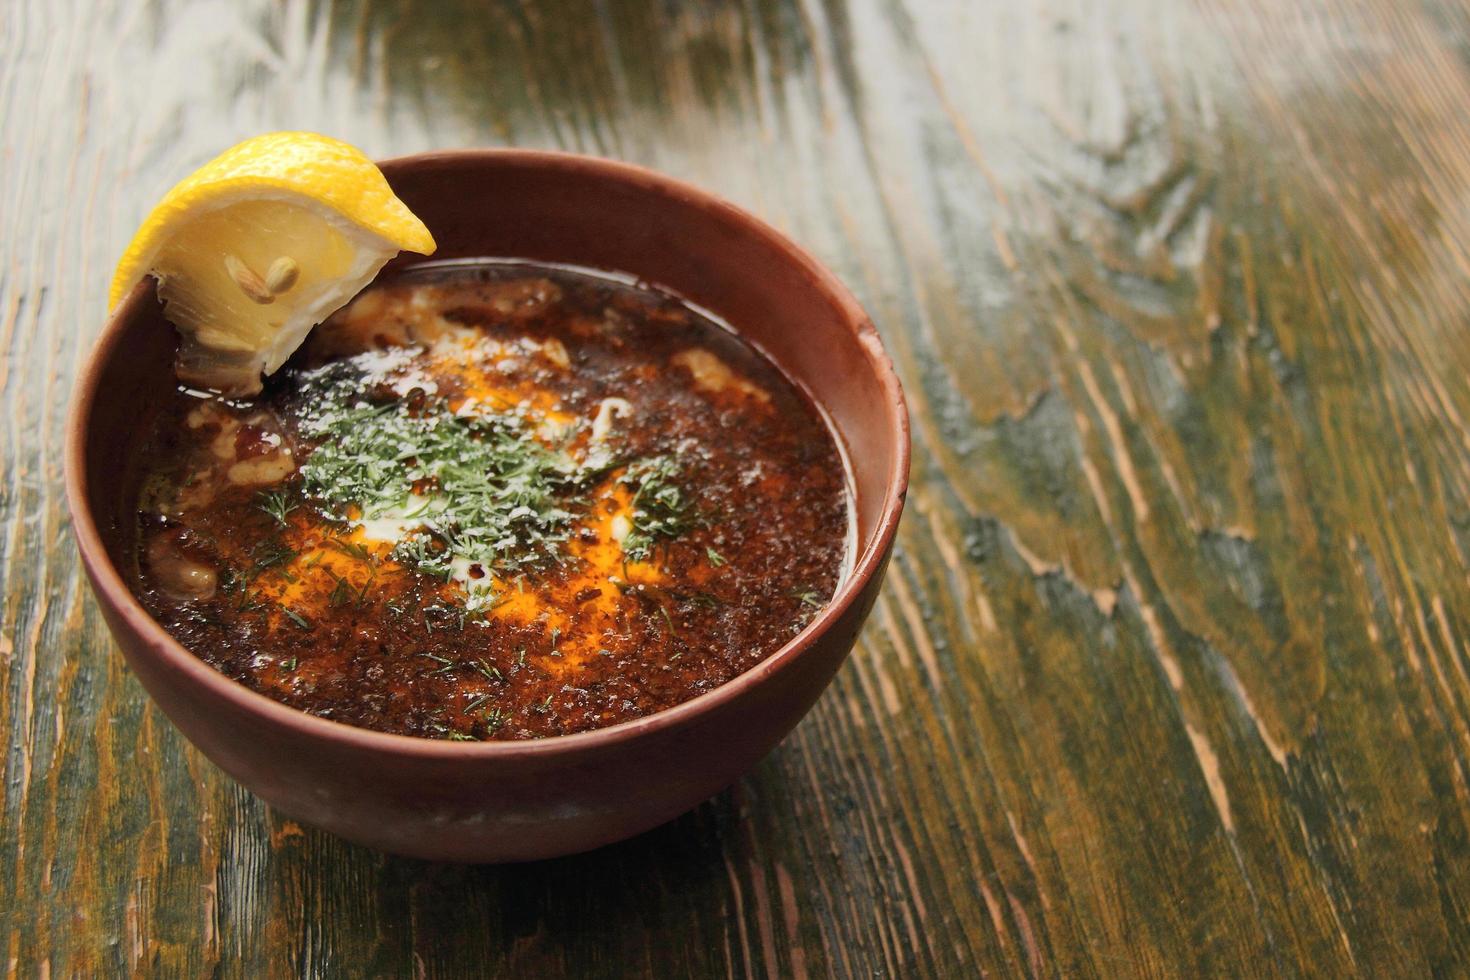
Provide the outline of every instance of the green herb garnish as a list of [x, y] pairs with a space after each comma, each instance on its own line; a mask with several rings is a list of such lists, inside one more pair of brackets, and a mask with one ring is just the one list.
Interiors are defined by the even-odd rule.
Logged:
[[279, 607], [282, 611], [298, 628], [308, 631], [312, 628], [310, 623], [302, 616], [291, 608], [281, 604]]
[[353, 600], [357, 594], [357, 590], [344, 577], [337, 577], [335, 585], [328, 598], [330, 606], [335, 607], [347, 604]]
[[418, 524], [396, 548], [393, 557], [422, 572], [448, 579], [457, 561], [504, 573], [559, 563], [575, 515], [572, 509], [591, 478], [607, 468], [604, 459], [594, 466], [577, 464], [566, 452], [543, 445], [535, 437], [534, 422], [522, 408], [490, 416], [454, 414], [445, 399], [397, 400], [378, 405], [362, 399], [359, 378], [341, 364], [318, 372], [307, 384], [308, 404], [301, 431], [317, 445], [302, 468], [303, 491], [333, 517], [345, 520], [353, 507], [365, 520], [387, 516]]
[[[308, 375], [304, 385], [301, 434], [315, 445], [301, 469], [301, 494], [330, 521], [394, 520], [405, 529], [391, 556], [418, 572], [446, 580], [474, 575], [467, 587], [466, 611], [479, 613], [497, 601], [491, 581], [520, 583], [523, 574], [567, 561], [566, 546], [578, 516], [588, 507], [587, 490], [618, 462], [604, 452], [591, 452], [583, 463], [571, 457], [564, 443], [547, 446], [538, 436], [539, 415], [523, 405], [493, 414], [456, 414], [446, 399], [434, 396], [372, 401], [365, 396], [361, 371], [350, 362], [339, 362]], [[631, 528], [622, 545], [630, 560], [648, 560], [657, 544], [685, 533], [697, 524], [694, 504], [681, 485], [679, 466], [666, 454], [630, 462], [618, 480], [632, 490]], [[283, 493], [262, 500], [262, 507], [283, 522], [289, 510]], [[332, 546], [366, 561], [373, 556], [362, 545], [333, 541]], [[708, 548], [709, 560], [719, 568], [726, 560]]]
[[245, 575], [246, 580], [253, 579], [265, 570], [289, 563], [297, 556], [298, 552], [287, 545], [277, 535], [258, 543], [251, 553], [251, 565]]
[[373, 563], [375, 559], [374, 553], [360, 542], [353, 542], [333, 538], [328, 541], [329, 546], [338, 551], [361, 562]]
[[624, 484], [634, 488], [631, 518], [632, 527], [622, 543], [625, 555], [635, 561], [648, 561], [657, 542], [682, 536], [695, 526], [694, 508], [678, 481], [679, 469], [672, 457], [665, 455], [637, 461], [629, 465], [621, 479]]
[[275, 520], [280, 527], [285, 527], [289, 524], [287, 517], [298, 506], [289, 500], [286, 492], [282, 490], [260, 492], [257, 496], [256, 506]]

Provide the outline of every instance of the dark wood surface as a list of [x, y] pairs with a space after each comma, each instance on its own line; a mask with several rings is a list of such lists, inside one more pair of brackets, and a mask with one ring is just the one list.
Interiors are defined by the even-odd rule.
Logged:
[[[0, 733], [0, 961], [9, 976], [955, 976], [1464, 976], [1470, 968], [1470, 15], [1462, 4], [1393, 0], [1185, 2], [1181, 0], [648, 0], [360, 3], [7, 0], [0, 4]], [[110, 267], [151, 202], [176, 179], [242, 136], [276, 128], [320, 129], [382, 156], [457, 144], [559, 147], [641, 161], [744, 203], [814, 249], [852, 285], [878, 322], [909, 388], [915, 432], [914, 486], [886, 587], [857, 651], [807, 721], [740, 785], [660, 830], [593, 854], [531, 866], [455, 868], [384, 857], [280, 818], [200, 759], [150, 704], [119, 658], [80, 576], [61, 500], [61, 427], [72, 380], [102, 320]]]

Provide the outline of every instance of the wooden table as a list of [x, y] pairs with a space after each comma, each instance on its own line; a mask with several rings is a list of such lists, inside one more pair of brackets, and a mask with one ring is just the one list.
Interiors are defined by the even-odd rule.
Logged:
[[[1188, 5], [1180, 0], [556, 0], [363, 3], [8, 0], [0, 5], [0, 458], [0, 765], [0, 959], [12, 977], [717, 975], [1418, 976], [1470, 971], [1470, 10], [1435, 0], [1245, 1]], [[878, 321], [908, 387], [915, 432], [914, 487], [885, 589], [854, 657], [797, 732], [741, 784], [660, 830], [586, 856], [515, 868], [437, 866], [378, 855], [279, 817], [220, 774], [181, 739], [126, 670], [79, 575], [61, 494], [61, 427], [70, 385], [102, 319], [110, 267], [148, 207], [173, 181], [240, 137], [281, 127], [328, 131], [381, 156], [457, 144], [557, 147], [630, 159], [697, 182], [762, 214], [831, 263]]]

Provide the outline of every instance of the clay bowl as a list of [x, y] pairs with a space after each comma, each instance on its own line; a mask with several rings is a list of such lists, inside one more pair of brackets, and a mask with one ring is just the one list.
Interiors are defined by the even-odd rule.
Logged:
[[82, 374], [69, 417], [66, 450], [67, 497], [83, 562], [109, 627], [144, 688], [185, 736], [217, 765], [282, 813], [374, 848], [424, 858], [471, 862], [521, 861], [574, 853], [626, 838], [670, 820], [732, 783], [770, 751], [808, 711], [848, 654], [876, 596], [904, 503], [909, 463], [909, 432], [900, 383], [869, 319], [845, 288], [810, 255], [754, 217], [697, 189], [644, 169], [605, 160], [553, 153], [491, 150], [433, 153], [391, 160], [381, 166], [398, 195], [428, 224], [440, 246], [435, 259], [502, 255], [629, 272], [712, 310], [757, 344], [827, 412], [850, 457], [857, 526], [855, 565], [832, 601], [799, 636], [753, 670], [700, 697], [642, 719], [587, 733], [520, 742], [460, 743], [384, 734], [310, 716], [248, 690], [197, 660], [146, 613], [123, 582], [124, 542], [134, 525], [135, 449], [171, 380], [174, 335], [145, 282], [119, 305]]

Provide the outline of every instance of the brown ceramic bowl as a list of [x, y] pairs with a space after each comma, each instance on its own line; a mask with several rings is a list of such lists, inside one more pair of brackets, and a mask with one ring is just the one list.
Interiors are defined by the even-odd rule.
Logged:
[[507, 150], [433, 153], [391, 160], [381, 166], [398, 195], [426, 222], [440, 246], [436, 257], [510, 256], [622, 271], [667, 288], [723, 317], [805, 388], [828, 414], [850, 460], [856, 512], [857, 558], [833, 600], [799, 636], [755, 668], [711, 692], [649, 717], [590, 732], [531, 741], [463, 743], [385, 734], [307, 715], [245, 688], [197, 660], [144, 611], [119, 574], [134, 521], [135, 447], [172, 382], [173, 334], [146, 282], [119, 304], [82, 374], [68, 422], [66, 457], [67, 496], [83, 562], [110, 629], [143, 686], [184, 735], [217, 765], [283, 813], [375, 848], [424, 858], [476, 862], [520, 861], [569, 854], [627, 838], [675, 817], [733, 782], [769, 752], [807, 712], [848, 654], [877, 593], [903, 505], [909, 464], [909, 432], [900, 383], [869, 319], [845, 288], [811, 256], [754, 217], [699, 190], [644, 169], [590, 157]]

